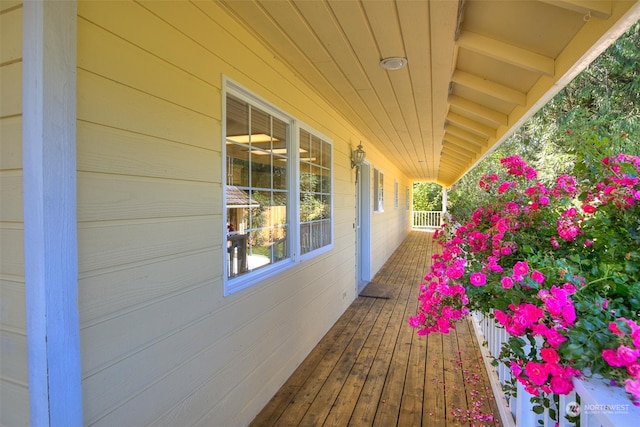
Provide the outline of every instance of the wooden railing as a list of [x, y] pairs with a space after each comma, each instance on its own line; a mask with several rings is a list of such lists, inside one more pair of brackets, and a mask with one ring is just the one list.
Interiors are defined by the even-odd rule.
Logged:
[[442, 211], [413, 211], [413, 229], [430, 229], [437, 228], [441, 227], [442, 223]]
[[[541, 414], [534, 413], [530, 395], [518, 384], [517, 397], [507, 400], [503, 391], [504, 384], [511, 380], [511, 370], [503, 364], [493, 367], [494, 356], [499, 355], [502, 344], [508, 340], [509, 334], [492, 319], [474, 313], [473, 320], [477, 338], [483, 353], [483, 357], [504, 426], [509, 427], [552, 427], [557, 424], [562, 427], [636, 427], [640, 418], [640, 408], [634, 406], [622, 388], [609, 386], [601, 379], [574, 379], [574, 392], [565, 396], [559, 396], [558, 413], [558, 421], [552, 420], [547, 411]], [[579, 421], [575, 423], [569, 421], [565, 415], [579, 416]]]

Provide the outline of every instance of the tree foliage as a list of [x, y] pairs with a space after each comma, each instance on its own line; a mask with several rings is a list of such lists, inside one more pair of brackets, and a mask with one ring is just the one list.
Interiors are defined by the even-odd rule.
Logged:
[[419, 182], [413, 184], [413, 211], [438, 211], [442, 210], [442, 189], [440, 185], [433, 183]]

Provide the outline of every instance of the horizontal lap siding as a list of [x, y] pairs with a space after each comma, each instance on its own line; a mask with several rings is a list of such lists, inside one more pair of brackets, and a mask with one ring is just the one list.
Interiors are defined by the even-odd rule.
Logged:
[[1, 2], [0, 7], [0, 92], [2, 97], [0, 103], [0, 314], [0, 426], [29, 426], [29, 408], [26, 333], [24, 264], [23, 249], [22, 156], [22, 7], [20, 2]]
[[[84, 413], [86, 425], [247, 425], [349, 304], [355, 294], [354, 175], [349, 166], [350, 145], [361, 137], [335, 112], [213, 2], [122, 2], [80, 2], [78, 24], [78, 120], [77, 125], [79, 280]], [[222, 75], [231, 77], [278, 107], [328, 135], [334, 141], [335, 233], [334, 249], [241, 292], [223, 298], [222, 173]]]

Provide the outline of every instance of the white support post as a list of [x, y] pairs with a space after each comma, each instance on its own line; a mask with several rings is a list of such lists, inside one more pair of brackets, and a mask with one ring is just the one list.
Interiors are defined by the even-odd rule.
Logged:
[[29, 0], [23, 4], [23, 188], [27, 337], [30, 405], [30, 424], [36, 426], [82, 426], [82, 401], [79, 334], [76, 199], [76, 54], [77, 4], [75, 0], [67, 1]]
[[448, 189], [444, 187], [442, 187], [442, 210], [443, 214], [447, 212], [447, 195]]

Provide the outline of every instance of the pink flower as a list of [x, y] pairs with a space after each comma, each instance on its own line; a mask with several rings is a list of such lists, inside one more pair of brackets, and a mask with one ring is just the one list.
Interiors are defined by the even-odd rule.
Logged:
[[547, 365], [545, 364], [529, 361], [525, 366], [525, 371], [527, 375], [532, 382], [537, 385], [543, 385], [547, 381], [549, 373]]
[[445, 272], [446, 276], [452, 279], [456, 280], [462, 277], [464, 273], [464, 268], [466, 261], [463, 259], [457, 259]]
[[565, 395], [569, 393], [573, 390], [573, 385], [571, 379], [560, 376], [555, 376], [551, 378], [550, 387], [552, 392], [558, 395]]
[[543, 335], [544, 335], [547, 341], [552, 347], [557, 348], [565, 341], [567, 340], [567, 338], [559, 333], [556, 329], [551, 328], [547, 330], [546, 330]]
[[573, 325], [576, 319], [576, 316], [575, 309], [572, 303], [569, 300], [569, 303], [562, 308], [562, 317], [565, 323], [565, 326], [569, 325]]
[[582, 208], [585, 213], [591, 214], [595, 212], [596, 210], [596, 208], [592, 205], [587, 204], [582, 207], [584, 208]]
[[616, 335], [620, 336], [624, 336], [624, 332], [621, 331], [618, 326], [615, 322], [610, 322], [608, 326], [609, 330]]
[[424, 314], [422, 313], [417, 314], [419, 315], [413, 316], [409, 316], [408, 320], [409, 324], [412, 328], [416, 328], [422, 325], [426, 319]]
[[628, 379], [624, 380], [625, 390], [632, 395], [635, 400], [636, 400], [640, 399], [640, 379]]
[[498, 259], [497, 256], [491, 256], [487, 257], [487, 266], [491, 271], [496, 272], [502, 272], [503, 268], [497, 263]]
[[634, 349], [624, 345], [621, 345], [617, 350], [617, 359], [621, 362], [623, 366], [626, 366], [637, 361], [640, 356], [640, 350]]
[[508, 181], [506, 181], [499, 185], [498, 190], [497, 190], [499, 194], [502, 194], [511, 188], [515, 188], [517, 184], [514, 182]]
[[513, 287], [514, 283], [514, 282], [511, 278], [511, 277], [504, 276], [501, 280], [501, 284], [504, 289], [509, 289]]
[[524, 303], [514, 308], [514, 317], [519, 323], [525, 327], [527, 327], [536, 322], [544, 315], [543, 310], [539, 307], [533, 304], [528, 303]]
[[619, 360], [616, 351], [612, 349], [606, 349], [602, 351], [602, 356], [605, 361], [611, 366], [615, 367], [619, 367], [623, 366], [622, 362]]
[[470, 283], [475, 286], [482, 286], [487, 283], [486, 282], [486, 277], [483, 273], [477, 272], [475, 272], [470, 275]]
[[541, 272], [537, 270], [533, 270], [531, 274], [531, 279], [540, 284], [544, 283], [545, 277]]
[[514, 264], [513, 271], [514, 276], [522, 276], [526, 275], [529, 271], [529, 268], [527, 262], [519, 261]]
[[559, 356], [556, 350], [546, 347], [545, 348], [541, 349], [540, 353], [543, 360], [548, 363], [555, 363], [559, 361]]
[[518, 365], [515, 361], [511, 361], [510, 364], [510, 368], [514, 376], [514, 377], [518, 378], [520, 377], [522, 373], [522, 369], [520, 365]]
[[626, 368], [629, 375], [637, 379], [640, 379], [640, 363], [636, 362], [629, 364]]
[[581, 231], [578, 225], [574, 223], [572, 219], [557, 219], [557, 230], [558, 234], [563, 240], [568, 241], [573, 241], [576, 237]]

